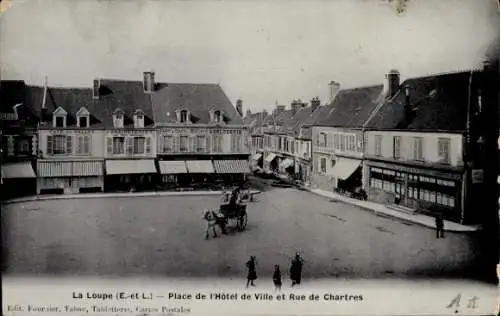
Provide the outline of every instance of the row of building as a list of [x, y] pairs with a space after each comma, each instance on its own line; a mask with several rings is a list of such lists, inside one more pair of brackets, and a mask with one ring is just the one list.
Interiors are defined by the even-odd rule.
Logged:
[[288, 109], [278, 104], [272, 113], [263, 112], [246, 115], [245, 122], [249, 127], [252, 149], [251, 164], [253, 168], [303, 181], [308, 187], [330, 191], [365, 191], [368, 199], [404, 212], [418, 211], [434, 215], [441, 214], [447, 219], [462, 223], [477, 223], [483, 221], [492, 200], [498, 201], [498, 192], [495, 178], [498, 174], [498, 154], [496, 149], [498, 137], [498, 71], [487, 65], [482, 69], [441, 74], [401, 80], [399, 71], [390, 71], [380, 85], [341, 90], [340, 83], [330, 82], [330, 100], [321, 106], [319, 98], [312, 99], [309, 105], [300, 101], [293, 101]]
[[22, 81], [2, 81], [0, 85], [1, 162], [2, 193], [7, 197], [21, 194], [66, 193], [117, 190], [148, 190], [164, 187], [191, 187], [195, 185], [218, 182], [232, 182], [241, 180], [250, 172], [248, 162], [249, 152], [248, 131], [243, 122], [243, 105], [240, 99], [234, 107], [219, 85], [213, 84], [156, 83], [154, 72], [145, 72], [143, 81], [103, 80], [94, 80], [92, 88], [69, 88], [29, 85]]

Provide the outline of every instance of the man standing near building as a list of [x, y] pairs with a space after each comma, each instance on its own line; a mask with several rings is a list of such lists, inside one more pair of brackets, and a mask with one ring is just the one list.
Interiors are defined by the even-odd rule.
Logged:
[[436, 227], [436, 238], [444, 238], [444, 221], [442, 215], [437, 215], [435, 219]]

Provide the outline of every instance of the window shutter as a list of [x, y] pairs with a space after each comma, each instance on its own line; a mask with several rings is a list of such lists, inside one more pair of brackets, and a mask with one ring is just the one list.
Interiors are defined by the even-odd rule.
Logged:
[[151, 152], [151, 139], [150, 137], [146, 137], [145, 140], [145, 152], [148, 154], [152, 153]]
[[73, 150], [72, 143], [72, 136], [66, 136], [66, 154], [72, 154]]
[[180, 136], [178, 135], [174, 135], [173, 138], [173, 152], [179, 152], [180, 150], [180, 144], [179, 146]]
[[84, 136], [80, 135], [76, 137], [77, 141], [76, 146], [76, 154], [82, 154], [83, 150], [83, 137]]
[[134, 138], [132, 137], [126, 137], [125, 140], [126, 154], [131, 155], [132, 155], [134, 151], [133, 152], [134, 146]]
[[52, 135], [48, 135], [47, 138], [47, 155], [52, 155], [53, 153], [53, 137]]
[[107, 145], [106, 143], [107, 150], [107, 154], [112, 154], [113, 152], [113, 139], [111, 137], [107, 137]]
[[91, 140], [90, 136], [86, 135], [88, 136], [84, 136], [84, 154], [89, 154], [90, 152], [90, 140]]

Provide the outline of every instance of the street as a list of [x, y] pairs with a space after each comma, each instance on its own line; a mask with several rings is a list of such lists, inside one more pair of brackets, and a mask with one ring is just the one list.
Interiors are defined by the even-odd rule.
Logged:
[[274, 264], [279, 264], [286, 283], [290, 260], [296, 251], [300, 251], [305, 260], [303, 278], [338, 277], [342, 278], [408, 276], [459, 276], [475, 264], [475, 244], [471, 235], [447, 233], [444, 239], [436, 239], [434, 230], [420, 226], [400, 222], [394, 219], [381, 217], [356, 207], [328, 200], [310, 193], [290, 188], [269, 190], [257, 196], [257, 201], [248, 205], [248, 230], [205, 240], [206, 223], [202, 218], [203, 208], [217, 207], [221, 199], [217, 196], [180, 196], [55, 200], [5, 205], [2, 211], [2, 223], [4, 254], [4, 267], [7, 274], [102, 275], [149, 275], [198, 277], [219, 276], [246, 278], [245, 262], [251, 254], [257, 257], [257, 273], [260, 277], [272, 275]]

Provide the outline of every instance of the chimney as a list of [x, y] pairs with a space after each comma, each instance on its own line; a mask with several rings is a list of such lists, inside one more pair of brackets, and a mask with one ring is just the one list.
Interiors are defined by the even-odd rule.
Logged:
[[246, 112], [245, 116], [247, 116], [247, 117], [251, 115], [252, 113], [250, 109], [247, 109]]
[[291, 107], [292, 115], [295, 115], [301, 107], [302, 102], [299, 100], [300, 101], [294, 100], [291, 103]]
[[147, 71], [143, 73], [144, 80], [143, 78], [143, 84], [144, 92], [146, 93], [150, 93], [154, 92], [155, 84], [155, 73], [152, 71]]
[[262, 117], [262, 122], [268, 115], [268, 114], [267, 110], [263, 110], [261, 113]]
[[278, 116], [283, 112], [285, 111], [285, 106], [283, 105], [276, 105], [276, 107], [274, 111], [273, 115]]
[[404, 118], [406, 125], [410, 124], [413, 118], [412, 115], [413, 117], [411, 102], [410, 98], [411, 94], [411, 90], [409, 85], [405, 85], [404, 90], [405, 95], [404, 114]]
[[399, 87], [400, 83], [400, 75], [398, 71], [393, 69], [389, 71], [389, 72], [385, 77], [385, 85], [386, 97], [388, 98], [392, 98], [396, 93]]
[[100, 80], [96, 79], [94, 79], [93, 82], [93, 99], [99, 99], [100, 91]]
[[48, 90], [48, 81], [47, 76], [45, 76], [44, 85], [44, 89], [43, 98], [41, 106], [40, 120], [43, 122], [45, 122], [49, 120], [47, 112], [48, 112], [46, 105], [47, 96]]
[[314, 97], [311, 101], [311, 107], [313, 112], [319, 107], [321, 103], [319, 97]]
[[239, 98], [236, 102], [236, 109], [240, 116], [243, 117], [243, 106], [241, 98], [240, 100]]
[[327, 103], [332, 103], [340, 89], [340, 83], [333, 81], [332, 80], [329, 84], [329, 102]]

